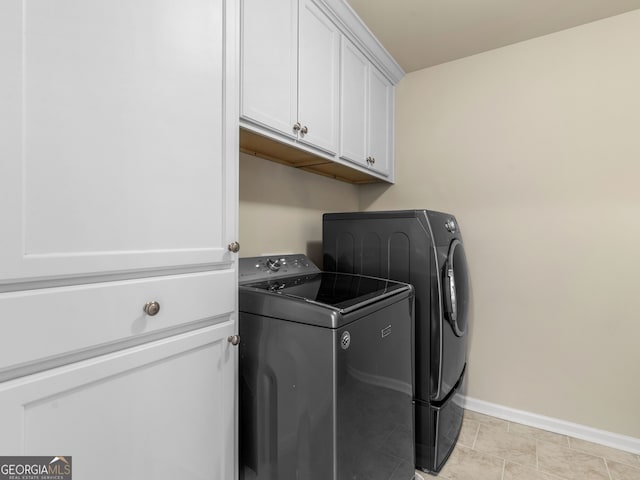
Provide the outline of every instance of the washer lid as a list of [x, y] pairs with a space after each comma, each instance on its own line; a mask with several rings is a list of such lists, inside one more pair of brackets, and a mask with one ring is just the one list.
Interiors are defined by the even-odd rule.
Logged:
[[240, 288], [248, 288], [262, 290], [277, 295], [290, 298], [300, 299], [320, 306], [327, 307], [346, 313], [383, 298], [409, 288], [406, 284], [378, 278], [340, 273], [321, 272], [316, 274], [281, 278], [245, 284]]

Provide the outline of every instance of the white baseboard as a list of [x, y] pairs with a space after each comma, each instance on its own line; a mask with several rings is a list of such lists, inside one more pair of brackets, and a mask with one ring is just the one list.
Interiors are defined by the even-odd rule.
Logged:
[[622, 450], [636, 454], [640, 454], [640, 439], [602, 430], [554, 418], [527, 412], [469, 397], [464, 397], [464, 408], [480, 413], [521, 424], [565, 435]]

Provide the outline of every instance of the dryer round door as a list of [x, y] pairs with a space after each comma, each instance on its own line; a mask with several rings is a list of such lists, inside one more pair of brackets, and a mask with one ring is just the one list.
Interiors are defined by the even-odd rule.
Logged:
[[468, 275], [466, 258], [462, 242], [458, 240], [454, 240], [451, 244], [445, 265], [444, 272], [444, 285], [445, 309], [446, 317], [456, 335], [460, 337], [465, 334], [467, 327], [468, 306], [469, 300]]

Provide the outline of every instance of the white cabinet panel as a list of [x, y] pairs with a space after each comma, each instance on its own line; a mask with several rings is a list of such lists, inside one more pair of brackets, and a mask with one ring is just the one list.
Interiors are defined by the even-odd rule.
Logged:
[[393, 108], [393, 88], [389, 81], [376, 69], [371, 66], [369, 80], [369, 111], [368, 115], [369, 121], [368, 133], [369, 155], [373, 161], [371, 168], [386, 175], [389, 174], [391, 160], [393, 156], [394, 115]]
[[291, 138], [296, 137], [293, 127], [297, 120], [297, 80], [298, 30], [297, 26], [298, 0], [265, 1], [261, 0], [243, 0], [242, 7], [241, 82], [241, 115], [263, 125], [270, 127]]
[[0, 451], [5, 455], [72, 455], [74, 478], [98, 480], [139, 480], [143, 479], [168, 480], [236, 479], [233, 436], [237, 348], [228, 343], [227, 337], [234, 333], [234, 322], [225, 323], [75, 364], [0, 384], [0, 422], [3, 426], [0, 438]]
[[341, 116], [340, 127], [340, 158], [364, 165], [367, 154], [367, 115], [369, 62], [355, 46], [344, 38], [341, 45], [341, 66], [340, 79], [341, 83], [340, 96], [340, 112]]
[[[233, 270], [218, 271], [89, 284], [83, 285], [12, 292], [0, 294], [0, 317], [7, 322], [7, 334], [0, 336], [0, 379], [11, 375], [12, 371], [20, 372], [20, 368], [33, 371], [41, 370], [50, 364], [63, 363], [79, 356], [89, 357], [94, 349], [105, 348], [117, 349], [117, 342], [146, 341], [151, 336], [161, 334], [168, 335], [177, 328], [212, 322], [228, 316], [235, 310], [236, 279]], [[143, 311], [145, 303], [156, 301], [161, 306], [157, 314], [150, 316]]]
[[10, 125], [9, 135], [0, 140], [3, 163], [0, 188], [4, 193], [0, 214], [2, 280], [6, 282], [102, 272], [112, 272], [228, 261], [226, 219], [228, 212], [225, 169], [223, 79], [224, 57], [224, 12], [222, 0], [140, 0], [128, 2], [58, 0], [20, 2], [9, 0], [0, 7], [0, 30], [4, 38], [0, 45], [0, 91], [8, 92], [0, 112], [0, 125]]
[[302, 0], [300, 4], [299, 21], [299, 47], [298, 70], [299, 75], [298, 94], [298, 119], [302, 127], [300, 138], [302, 142], [316, 146], [330, 153], [337, 153], [339, 90], [339, 50], [340, 34], [337, 28], [321, 10], [310, 0]]

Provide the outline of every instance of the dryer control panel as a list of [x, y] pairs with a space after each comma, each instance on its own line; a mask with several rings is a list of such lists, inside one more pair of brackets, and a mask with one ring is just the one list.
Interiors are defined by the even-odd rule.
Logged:
[[291, 255], [275, 255], [256, 257], [239, 258], [239, 284], [296, 275], [304, 275], [308, 274], [319, 273], [320, 269], [304, 254], [295, 254]]

